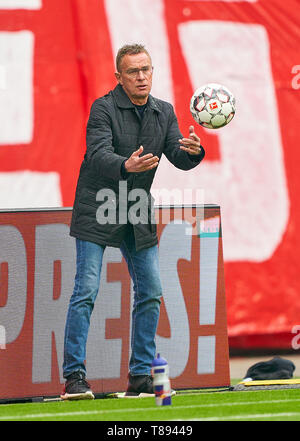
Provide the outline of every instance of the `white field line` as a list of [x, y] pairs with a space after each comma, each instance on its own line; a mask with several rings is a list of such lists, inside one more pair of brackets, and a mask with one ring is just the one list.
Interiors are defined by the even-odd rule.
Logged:
[[[223, 417], [209, 417], [188, 419], [188, 421], [223, 421], [236, 420], [257, 419], [271, 418], [285, 417], [289, 417], [300, 416], [300, 412], [294, 412], [286, 413], [288, 412], [283, 412], [281, 413], [272, 413], [252, 414], [238, 415]], [[185, 421], [182, 419], [178, 420], [168, 420], [171, 421]]]
[[[35, 419], [56, 417], [60, 417], [90, 415], [97, 415], [125, 413], [136, 413], [144, 411], [156, 410], [161, 412], [162, 407], [158, 406], [150, 407], [113, 409], [109, 410], [93, 410], [85, 411], [63, 412], [37, 413], [14, 415], [0, 416], [0, 419], [5, 421], [10, 420], [31, 419]], [[274, 400], [252, 401], [229, 403], [215, 403], [181, 406], [175, 406], [170, 408], [176, 410], [185, 409], [208, 408], [232, 406], [248, 405], [271, 404], [294, 402], [299, 402], [300, 398], [298, 399]], [[246, 418], [247, 416], [239, 415], [241, 416], [232, 416], [227, 418]], [[257, 414], [263, 418], [263, 414]], [[218, 417], [214, 417], [211, 419], [218, 419]], [[300, 415], [300, 413], [295, 413], [295, 415]], [[266, 415], [275, 415], [273, 414], [265, 414]], [[210, 418], [202, 418], [206, 419], [210, 420]], [[292, 413], [287, 415], [293, 415]], [[252, 416], [248, 417], [252, 419]], [[1, 405], [0, 410], [1, 412]]]

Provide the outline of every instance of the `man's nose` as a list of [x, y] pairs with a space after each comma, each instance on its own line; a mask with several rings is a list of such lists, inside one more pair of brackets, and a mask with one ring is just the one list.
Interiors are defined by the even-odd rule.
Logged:
[[137, 73], [137, 78], [140, 79], [144, 79], [145, 77], [145, 72], [144, 74], [143, 70], [140, 69]]

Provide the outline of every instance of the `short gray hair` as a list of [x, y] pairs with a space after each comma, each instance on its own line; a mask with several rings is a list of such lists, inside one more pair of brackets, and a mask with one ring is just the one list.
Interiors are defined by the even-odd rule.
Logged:
[[125, 55], [133, 55], [141, 53], [144, 53], [148, 55], [151, 61], [151, 58], [149, 53], [146, 49], [144, 45], [140, 44], [126, 44], [121, 47], [118, 51], [116, 58], [116, 67], [118, 72], [120, 72], [121, 61]]

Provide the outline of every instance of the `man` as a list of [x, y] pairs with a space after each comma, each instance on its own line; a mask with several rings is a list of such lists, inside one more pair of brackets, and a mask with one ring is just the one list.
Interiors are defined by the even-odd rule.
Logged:
[[[163, 153], [177, 168], [188, 170], [198, 165], [205, 155], [193, 127], [189, 127], [189, 138], [183, 138], [179, 130], [177, 120], [171, 104], [150, 96], [153, 71], [151, 57], [143, 45], [124, 45], [118, 52], [116, 59], [117, 71], [115, 75], [118, 85], [105, 96], [97, 99], [92, 106], [87, 126], [87, 150], [80, 170], [73, 211], [70, 234], [76, 238], [77, 264], [74, 291], [71, 297], [66, 321], [63, 370], [66, 381], [62, 399], [76, 399], [95, 398], [86, 379], [85, 359], [86, 344], [91, 315], [99, 287], [103, 254], [106, 246], [119, 247], [127, 263], [134, 288], [134, 301], [132, 315], [131, 352], [129, 367], [127, 395], [138, 396], [142, 393], [153, 393], [151, 366], [156, 351], [155, 338], [159, 315], [162, 292], [158, 263], [158, 242], [155, 223], [153, 223], [153, 209], [150, 190], [157, 166]], [[132, 195], [135, 190], [141, 195], [139, 209], [134, 214]]]

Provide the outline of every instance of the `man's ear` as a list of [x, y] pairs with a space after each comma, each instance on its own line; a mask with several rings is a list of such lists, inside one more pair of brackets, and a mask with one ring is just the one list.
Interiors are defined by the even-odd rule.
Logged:
[[115, 72], [115, 75], [114, 73], [116, 80], [117, 78], [118, 83], [121, 84], [122, 84], [121, 81], [121, 76], [119, 72]]

